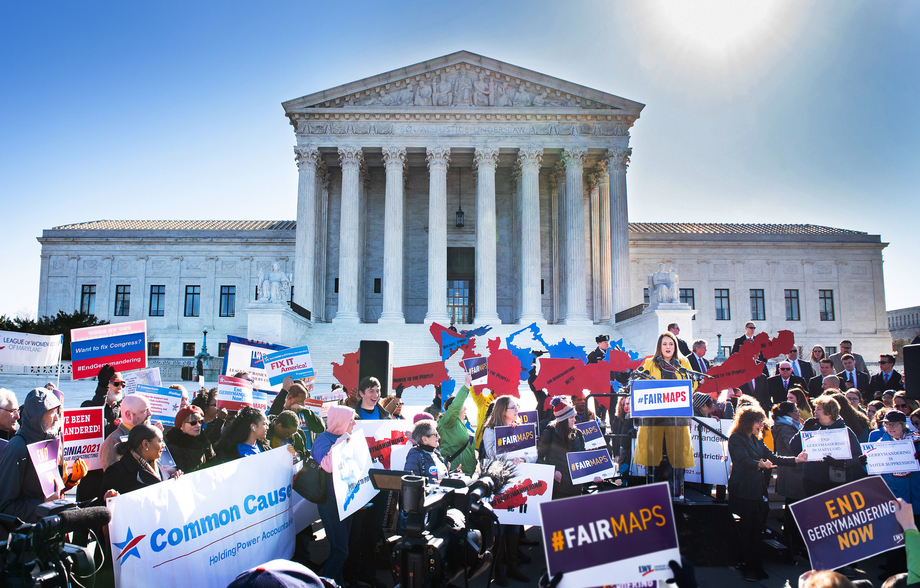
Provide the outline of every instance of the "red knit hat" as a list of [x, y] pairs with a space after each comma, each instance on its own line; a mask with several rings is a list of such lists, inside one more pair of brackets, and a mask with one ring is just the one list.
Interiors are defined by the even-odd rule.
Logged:
[[174, 422], [175, 423], [175, 427], [180, 428], [189, 417], [193, 413], [198, 415], [199, 419], [203, 419], [204, 415], [202, 409], [194, 405], [190, 405], [177, 412]]
[[556, 423], [577, 415], [576, 414], [574, 407], [562, 397], [557, 396], [551, 400], [551, 405], [553, 408]]

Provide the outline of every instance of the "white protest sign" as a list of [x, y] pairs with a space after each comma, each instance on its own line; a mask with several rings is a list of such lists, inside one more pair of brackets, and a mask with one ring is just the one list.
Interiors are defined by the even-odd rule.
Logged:
[[803, 451], [807, 452], [808, 462], [822, 461], [826, 455], [836, 459], [852, 459], [848, 435], [850, 431], [846, 428], [840, 429], [830, 429], [814, 431], [800, 431]]
[[[727, 440], [723, 440], [715, 433], [699, 425], [696, 420], [700, 421], [727, 436], [733, 424], [733, 420], [722, 420], [711, 418], [696, 417], [690, 421], [691, 446], [693, 451], [695, 463], [693, 468], [685, 469], [685, 482], [700, 482], [710, 484], [727, 485], [731, 462], [729, 453]], [[702, 456], [700, 450], [700, 435], [702, 431]], [[702, 478], [701, 475], [701, 458], [702, 460]]]
[[867, 460], [866, 463], [867, 471], [870, 475], [881, 474], [899, 474], [920, 471], [920, 464], [914, 456], [917, 450], [912, 440], [899, 440], [898, 441], [876, 442], [864, 443], [860, 445]]
[[228, 338], [228, 344], [225, 351], [225, 375], [231, 376], [236, 373], [245, 372], [252, 377], [254, 388], [265, 391], [271, 391], [277, 394], [282, 388], [282, 382], [272, 385], [264, 368], [263, 357], [284, 347], [276, 344], [273, 349], [245, 344]]
[[116, 586], [138, 588], [188, 585], [192, 578], [197, 588], [224, 588], [241, 572], [276, 558], [287, 559], [293, 555], [294, 533], [292, 483], [292, 456], [284, 447], [273, 450], [188, 474], [109, 499], [108, 504], [113, 516], [109, 528]]
[[252, 384], [247, 380], [240, 378], [236, 378], [229, 376], [218, 376], [218, 383], [217, 404], [218, 408], [225, 408], [229, 411], [238, 411], [244, 406], [252, 406], [253, 402], [252, 390]]
[[343, 520], [358, 511], [372, 499], [379, 491], [373, 487], [368, 473], [371, 465], [371, 458], [366, 439], [360, 432], [338, 442], [330, 450], [333, 470], [331, 474], [338, 509], [339, 519]]
[[490, 503], [501, 524], [528, 525], [540, 525], [539, 505], [544, 502], [552, 500], [555, 467], [551, 465], [541, 464], [522, 463], [515, 466], [515, 476], [504, 486], [500, 492], [492, 496]]
[[142, 397], [146, 400], [151, 413], [150, 418], [152, 422], [159, 422], [169, 426], [173, 426], [175, 417], [178, 411], [182, 396], [182, 392], [178, 390], [166, 388], [142, 385], [138, 385], [134, 395]]
[[411, 421], [396, 419], [386, 420], [363, 420], [359, 422], [353, 434], [357, 434], [360, 430], [366, 438], [372, 461], [372, 467], [382, 467], [386, 469], [391, 469], [391, 462], [392, 450], [397, 446], [410, 444], [411, 432]]
[[263, 363], [271, 385], [273, 386], [282, 384], [285, 378], [289, 376], [296, 380], [304, 380], [308, 393], [312, 390], [315, 377], [311, 356], [307, 345], [266, 354], [262, 358]]
[[52, 366], [57, 364], [62, 350], [63, 336], [59, 335], [48, 336], [16, 332], [0, 331], [0, 365], [39, 366]]
[[135, 393], [138, 385], [143, 385], [157, 387], [161, 387], [162, 385], [159, 368], [156, 367], [152, 368], [146, 368], [123, 373], [122, 376], [125, 381], [124, 395], [129, 395]]

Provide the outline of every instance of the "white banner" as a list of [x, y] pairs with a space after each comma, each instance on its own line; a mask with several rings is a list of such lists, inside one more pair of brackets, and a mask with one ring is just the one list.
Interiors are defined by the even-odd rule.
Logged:
[[282, 381], [272, 386], [262, 362], [262, 357], [273, 353], [278, 350], [253, 346], [233, 341], [226, 348], [226, 370], [225, 375], [230, 376], [239, 372], [246, 372], [251, 376], [255, 389], [266, 391], [271, 391], [277, 394], [282, 388]]
[[540, 526], [540, 504], [552, 500], [555, 466], [542, 464], [521, 463], [516, 466], [515, 476], [505, 485], [501, 492], [493, 496], [490, 503], [501, 524], [528, 525]]
[[0, 331], [0, 365], [41, 366], [53, 366], [58, 364], [60, 354], [62, 349], [63, 335], [54, 335], [50, 336], [4, 331]]
[[822, 461], [828, 455], [835, 459], [852, 459], [847, 428], [812, 431], [800, 431], [803, 451], [807, 452], [808, 462]]
[[333, 469], [332, 473], [333, 487], [338, 508], [339, 519], [343, 520], [358, 511], [372, 499], [379, 491], [372, 486], [368, 472], [371, 465], [371, 458], [365, 436], [357, 431], [345, 441], [339, 442], [330, 450]]
[[866, 458], [867, 471], [870, 475], [881, 474], [905, 474], [911, 472], [920, 471], [920, 464], [915, 457], [916, 448], [912, 440], [900, 440], [895, 441], [864, 443], [860, 445]]
[[[124, 394], [129, 395], [135, 393], [138, 385], [143, 385], [157, 387], [161, 387], [162, 383], [159, 368], [156, 367], [152, 368], [147, 368], [123, 373], [122, 375], [125, 382]], [[194, 394], [191, 396], [194, 398]]]
[[[691, 443], [695, 462], [694, 467], [685, 470], [685, 482], [701, 482], [709, 484], [727, 485], [731, 462], [728, 450], [728, 442], [709, 430], [699, 426], [697, 422], [691, 419], [690, 423]], [[697, 417], [699, 420], [727, 436], [731, 429], [733, 421], [710, 418]], [[702, 430], [702, 479], [701, 471], [700, 434]]]
[[109, 528], [116, 586], [134, 588], [194, 585], [198, 588], [225, 588], [240, 572], [276, 558], [287, 559], [293, 554], [295, 532], [292, 505], [292, 457], [285, 447], [189, 474], [118, 496], [107, 502], [114, 515]]

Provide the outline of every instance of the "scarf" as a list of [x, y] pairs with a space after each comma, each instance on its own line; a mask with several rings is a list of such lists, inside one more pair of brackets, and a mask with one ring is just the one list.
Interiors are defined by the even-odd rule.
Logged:
[[797, 431], [802, 429], [803, 424], [792, 418], [787, 415], [778, 418], [776, 421], [782, 423], [795, 427]]

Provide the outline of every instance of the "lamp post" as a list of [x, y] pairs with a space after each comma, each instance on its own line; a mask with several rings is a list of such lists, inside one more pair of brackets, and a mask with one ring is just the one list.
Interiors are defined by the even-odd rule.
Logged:
[[720, 363], [724, 362], [728, 358], [724, 355], [723, 348], [721, 343], [722, 333], [717, 333], [718, 341], [718, 352], [714, 359], [716, 361]]

